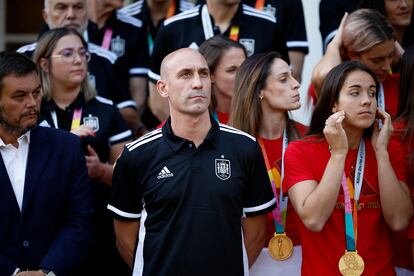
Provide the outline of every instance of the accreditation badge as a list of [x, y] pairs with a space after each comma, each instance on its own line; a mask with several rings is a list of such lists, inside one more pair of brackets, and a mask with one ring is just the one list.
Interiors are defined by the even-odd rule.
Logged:
[[90, 127], [95, 133], [98, 132], [99, 128], [99, 118], [95, 116], [92, 116], [92, 114], [89, 114], [89, 116], [83, 118], [83, 124], [86, 126]]

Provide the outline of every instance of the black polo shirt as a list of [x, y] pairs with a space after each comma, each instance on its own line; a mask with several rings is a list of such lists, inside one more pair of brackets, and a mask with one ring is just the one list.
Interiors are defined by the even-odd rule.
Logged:
[[197, 148], [192, 142], [173, 135], [170, 118], [163, 127], [147, 134], [126, 146], [114, 169], [113, 191], [108, 208], [118, 220], [141, 220], [138, 246], [135, 257], [134, 275], [191, 275], [242, 275], [248, 270], [247, 257], [245, 253], [241, 228], [242, 216], [253, 216], [267, 213], [275, 207], [275, 201], [259, 146], [250, 135], [225, 125], [220, 125], [212, 118], [212, 126], [203, 143]]
[[[157, 35], [151, 59], [151, 68], [149, 74], [150, 79], [154, 82], [159, 79], [160, 66], [164, 57], [170, 53], [182, 47], [198, 48], [206, 39], [207, 30], [203, 26], [203, 11], [208, 5], [201, 5], [165, 20]], [[238, 26], [239, 30], [238, 41], [244, 45], [249, 56], [256, 53], [260, 53], [268, 51], [277, 51], [282, 54], [285, 60], [289, 62], [285, 41], [279, 25], [276, 22], [276, 18], [264, 12], [255, 9], [245, 4], [240, 4], [236, 13], [231, 22], [230, 27], [222, 34], [229, 37], [232, 26]], [[220, 30], [214, 23], [214, 19], [209, 15], [207, 9], [207, 17], [204, 22], [211, 20], [212, 30], [214, 35], [220, 34]]]
[[345, 13], [346, 12], [350, 13], [356, 9], [358, 4], [359, 4], [359, 0], [321, 0], [319, 7], [320, 30], [322, 38], [323, 48], [324, 53], [326, 48], [329, 43], [334, 37], [342, 19]]
[[149, 55], [146, 34], [141, 21], [137, 19], [119, 12], [115, 10], [107, 20], [102, 28], [99, 30], [96, 24], [88, 24], [88, 36], [90, 41], [94, 43], [102, 46], [103, 40], [106, 30], [111, 29], [112, 31], [111, 41], [109, 44], [109, 50], [116, 54], [118, 58], [115, 64], [115, 71], [124, 89], [129, 90], [129, 78], [136, 76], [146, 77], [149, 66]]
[[[65, 130], [70, 131], [73, 115], [75, 109], [82, 109], [81, 124], [85, 124], [91, 126], [95, 132], [95, 136], [82, 137], [82, 144], [85, 154], [89, 154], [85, 146], [91, 145], [99, 156], [101, 162], [107, 162], [109, 159], [109, 154], [110, 146], [132, 139], [132, 133], [129, 129], [118, 110], [108, 100], [98, 97], [85, 102], [82, 92], [80, 93], [76, 100], [64, 110], [60, 109], [53, 100], [49, 101], [43, 101], [41, 107], [41, 113], [43, 121], [39, 124], [43, 126], [48, 126]], [[55, 125], [52, 116], [52, 111], [56, 111], [58, 127]]]
[[[160, 20], [156, 27], [151, 18], [151, 11], [147, 4], [147, 0], [140, 0], [136, 2], [126, 6], [118, 11], [126, 15], [131, 16], [138, 19], [142, 21], [145, 29], [147, 33], [148, 42], [150, 53], [152, 53], [152, 47], [157, 33], [164, 19]], [[191, 9], [195, 7], [195, 1], [185, 0], [170, 0], [170, 6], [175, 4], [174, 15], [175, 15], [181, 12]]]
[[[307, 38], [302, 1], [300, 0], [266, 0], [262, 10], [276, 17], [277, 21], [280, 25], [282, 30], [283, 35], [286, 40], [286, 45], [289, 51], [299, 51], [307, 54], [309, 50], [309, 44]], [[243, 2], [251, 7], [255, 7], [257, 0], [244, 0]]]
[[[136, 107], [136, 103], [130, 97], [128, 90], [123, 89], [115, 76], [113, 68], [114, 64], [118, 57], [113, 53], [93, 43], [88, 42], [88, 50], [91, 54], [91, 59], [88, 64], [88, 78], [93, 87], [95, 88], [99, 96], [110, 100], [120, 109], [129, 107], [134, 108]], [[37, 46], [37, 42], [20, 47], [17, 51], [31, 58]], [[47, 29], [43, 30], [47, 32]]]

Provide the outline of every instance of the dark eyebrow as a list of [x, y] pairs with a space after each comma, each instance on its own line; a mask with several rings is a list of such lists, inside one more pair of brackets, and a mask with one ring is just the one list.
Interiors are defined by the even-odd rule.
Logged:
[[20, 90], [20, 89], [13, 92], [13, 94], [20, 93], [30, 93], [34, 91], [42, 89], [41, 88], [41, 84], [39, 84], [36, 88], [30, 91], [26, 90]]

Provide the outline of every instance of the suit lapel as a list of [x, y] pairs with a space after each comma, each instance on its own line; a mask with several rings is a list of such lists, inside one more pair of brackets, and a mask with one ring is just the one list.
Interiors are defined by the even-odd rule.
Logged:
[[8, 174], [6, 169], [2, 158], [0, 154], [0, 180], [1, 178], [0, 185], [0, 195], [5, 195], [7, 196], [2, 199], [11, 201], [11, 204], [13, 204], [17, 212], [20, 214], [20, 210], [19, 207], [13, 188]]
[[37, 127], [31, 131], [30, 138], [29, 152], [28, 157], [26, 169], [25, 183], [23, 199], [22, 215], [27, 207], [28, 203], [34, 192], [39, 181], [39, 178], [45, 167], [47, 163], [49, 156], [51, 148], [48, 142], [48, 138], [45, 134], [40, 127]]

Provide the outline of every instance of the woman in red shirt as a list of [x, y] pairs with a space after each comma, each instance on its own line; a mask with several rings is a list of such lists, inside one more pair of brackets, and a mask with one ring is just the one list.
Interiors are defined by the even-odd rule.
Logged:
[[[231, 125], [256, 137], [261, 147], [275, 196], [278, 200], [278, 208], [268, 215], [267, 230], [268, 241], [255, 265], [251, 268], [250, 275], [300, 275], [301, 253], [299, 234], [296, 223], [296, 214], [285, 196], [280, 194], [280, 185], [283, 174], [282, 156], [289, 142], [298, 139], [304, 132], [306, 127], [290, 119], [288, 115], [288, 111], [300, 108], [299, 83], [294, 79], [287, 63], [275, 52], [254, 55], [248, 58], [240, 67], [236, 75], [235, 90], [233, 95], [230, 121]], [[279, 238], [281, 242], [285, 241], [287, 247], [280, 252], [278, 246]]]
[[377, 94], [379, 85], [373, 72], [359, 62], [347, 61], [335, 67], [328, 73], [321, 89], [320, 97], [313, 114], [308, 137], [301, 141], [290, 143], [285, 155], [285, 175], [283, 186], [300, 218], [299, 227], [302, 245], [302, 275], [396, 275], [392, 261], [389, 229], [400, 231], [408, 227], [413, 211], [409, 190], [406, 183], [406, 170], [404, 150], [398, 141], [390, 139], [392, 134], [391, 116], [377, 107]]
[[[401, 74], [400, 96], [399, 101], [398, 116], [396, 121], [394, 124], [394, 133], [404, 146], [407, 163], [407, 183], [411, 189], [412, 199], [414, 196], [414, 77], [414, 46], [410, 46], [406, 50], [401, 60], [400, 70]], [[411, 251], [411, 246], [408, 240], [407, 231], [402, 232], [393, 232], [393, 238], [397, 242], [393, 244], [394, 254], [394, 258], [396, 265], [403, 268], [410, 269], [410, 272], [414, 273], [413, 260], [414, 255]], [[414, 240], [414, 221], [410, 229], [409, 238]]]

